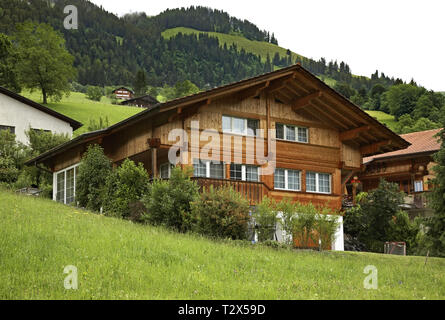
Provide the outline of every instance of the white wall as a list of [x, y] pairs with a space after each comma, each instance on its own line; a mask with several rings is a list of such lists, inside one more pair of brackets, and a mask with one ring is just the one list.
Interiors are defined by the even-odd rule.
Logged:
[[15, 132], [17, 140], [28, 145], [28, 140], [25, 133], [30, 127], [33, 129], [38, 129], [49, 130], [54, 133], [67, 133], [71, 138], [73, 131], [69, 123], [54, 117], [48, 114], [1, 93], [0, 94], [0, 125], [15, 127]]

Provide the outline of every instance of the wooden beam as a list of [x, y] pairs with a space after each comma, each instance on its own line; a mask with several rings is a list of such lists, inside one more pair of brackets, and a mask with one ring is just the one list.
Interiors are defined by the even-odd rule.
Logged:
[[323, 121], [328, 121], [333, 124], [335, 124], [337, 128], [341, 128], [341, 130], [347, 129], [348, 127], [342, 120], [330, 114], [321, 108], [315, 105], [311, 105], [313, 107], [304, 109], [304, 110], [309, 111], [313, 111], [312, 114], [316, 117]]
[[175, 121], [180, 119], [184, 119], [193, 115], [198, 112], [199, 108], [203, 106], [205, 106], [211, 104], [212, 99], [207, 99], [194, 104], [189, 106], [185, 108], [179, 107], [177, 109], [176, 113], [172, 114], [168, 119], [169, 122]]
[[342, 142], [347, 141], [353, 140], [357, 138], [362, 132], [369, 131], [371, 128], [371, 126], [367, 126], [364, 126], [349, 130], [350, 131], [345, 131], [340, 133], [340, 139]]
[[322, 96], [322, 92], [321, 91], [317, 91], [312, 93], [311, 93], [303, 97], [296, 98], [292, 103], [292, 107], [294, 111], [304, 108], [311, 104], [311, 102], [315, 99], [319, 98]]
[[290, 81], [293, 81], [294, 77], [294, 75], [292, 75], [282, 79], [276, 80], [268, 86], [268, 87], [265, 91], [270, 94], [275, 92], [287, 86]]
[[349, 125], [354, 127], [358, 125], [362, 122], [359, 122], [359, 124], [347, 116], [344, 112], [337, 110], [337, 108], [330, 105], [325, 102], [321, 99], [319, 99], [314, 103], [324, 109], [329, 109], [329, 112], [333, 114], [336, 118], [340, 119], [345, 123]]
[[270, 81], [266, 81], [266, 82], [261, 84], [245, 90], [238, 93], [237, 95], [237, 99], [240, 101], [250, 98], [252, 98], [260, 95], [261, 92], [265, 89], [269, 87], [270, 83]]
[[372, 144], [361, 147], [360, 150], [363, 155], [368, 155], [373, 154], [379, 152], [382, 147], [390, 145], [392, 141], [390, 140], [384, 140], [386, 141], [382, 141]]

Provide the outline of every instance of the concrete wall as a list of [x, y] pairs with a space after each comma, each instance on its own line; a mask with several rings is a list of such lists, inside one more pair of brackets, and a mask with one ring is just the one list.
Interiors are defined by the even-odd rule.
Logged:
[[67, 133], [71, 138], [73, 131], [69, 123], [54, 117], [48, 114], [23, 103], [3, 94], [0, 93], [0, 125], [15, 127], [15, 133], [18, 141], [28, 144], [28, 140], [25, 133], [30, 127], [33, 129], [38, 129], [49, 130], [54, 133]]

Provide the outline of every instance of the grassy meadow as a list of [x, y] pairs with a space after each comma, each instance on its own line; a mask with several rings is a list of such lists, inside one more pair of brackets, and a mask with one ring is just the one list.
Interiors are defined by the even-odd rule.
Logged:
[[[445, 299], [445, 259], [430, 258], [425, 266], [425, 257], [406, 257], [359, 253], [280, 250], [254, 245], [241, 245], [227, 241], [212, 241], [199, 236], [178, 234], [162, 229], [110, 218], [55, 203], [49, 200], [20, 196], [0, 191], [0, 212], [1, 220], [0, 247], [0, 299], [219, 299]], [[367, 290], [362, 286], [366, 275], [362, 272], [368, 264], [378, 267], [378, 290]], [[69, 265], [77, 266], [79, 290], [64, 290], [64, 268]]]
[[[110, 126], [136, 114], [144, 110], [140, 108], [115, 105], [111, 104], [108, 98], [102, 96], [102, 100], [98, 102], [87, 99], [85, 94], [72, 91], [68, 98], [64, 96], [60, 102], [49, 102], [48, 107], [56, 111], [80, 122], [85, 125], [74, 132], [74, 136], [75, 136], [88, 132], [87, 128], [91, 120], [95, 120], [98, 121], [101, 116], [103, 118], [108, 117]], [[21, 92], [24, 96], [39, 103], [43, 102], [40, 92], [36, 91], [32, 93], [26, 92]]]
[[375, 118], [382, 123], [387, 125], [391, 130], [395, 130], [395, 127], [397, 123], [394, 116], [381, 111], [366, 111], [368, 114]]

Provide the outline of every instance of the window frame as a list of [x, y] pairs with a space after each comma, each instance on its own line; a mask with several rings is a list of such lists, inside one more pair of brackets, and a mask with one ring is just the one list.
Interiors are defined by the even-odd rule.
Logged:
[[[75, 202], [76, 194], [78, 168], [80, 165], [80, 163], [78, 163], [54, 173], [53, 176], [53, 200], [60, 203], [67, 205], [71, 204]], [[67, 172], [73, 170], [74, 170], [73, 181], [73, 202], [67, 203]], [[63, 180], [64, 178], [63, 185], [63, 201], [59, 201], [57, 198], [59, 192], [60, 192], [58, 184], [58, 178], [62, 173], [63, 175]]]
[[[423, 180], [415, 180], [414, 183], [414, 192], [417, 193], [424, 192], [424, 184]], [[418, 191], [417, 187], [420, 183], [421, 189], [422, 190]]]
[[[293, 125], [277, 122], [276, 121], [275, 128], [275, 136], [276, 140], [292, 142], [299, 143], [309, 144], [309, 128], [307, 127]], [[304, 129], [306, 133], [306, 141], [300, 141], [299, 138], [299, 133], [300, 129]], [[279, 125], [283, 127], [283, 138], [277, 138], [277, 125]], [[294, 140], [292, 140], [288, 139], [288, 132], [287, 132], [290, 127], [294, 129]]]
[[[194, 177], [199, 178], [213, 179], [220, 180], [224, 180], [226, 175], [226, 171], [225, 164], [224, 162], [215, 163], [213, 164], [217, 164], [222, 165], [222, 178], [216, 177], [212, 177], [210, 167], [212, 163], [212, 160], [206, 160], [194, 159], [193, 162], [194, 173]], [[206, 173], [205, 177], [203, 176], [197, 176], [195, 173], [195, 165], [197, 160], [199, 164], [200, 163], [205, 163]]]
[[[233, 181], [253, 182], [260, 182], [260, 176], [261, 176], [260, 172], [260, 168], [259, 166], [243, 164], [231, 163], [230, 166], [230, 180]], [[250, 168], [256, 168], [257, 170], [257, 180], [247, 180], [247, 170], [248, 166]], [[235, 166], [241, 166], [241, 180], [232, 178], [232, 165]]]
[[[274, 174], [274, 189], [277, 190], [287, 191], [300, 192], [302, 191], [302, 171], [300, 170], [289, 169], [281, 168], [276, 168]], [[289, 186], [289, 171], [298, 173], [299, 189], [290, 189]], [[284, 188], [276, 187], [276, 179], [275, 181], [276, 171], [278, 170], [283, 170], [284, 172], [284, 180], [285, 186]]]
[[[306, 174], [306, 191], [307, 193], [324, 194], [332, 194], [332, 175], [331, 173], [315, 172], [311, 171], [307, 171]], [[320, 175], [327, 175], [329, 178], [329, 192], [326, 192], [320, 191]], [[315, 187], [316, 191], [314, 191], [308, 190], [308, 174], [315, 174]]]
[[[255, 137], [258, 136], [258, 131], [256, 131], [260, 129], [260, 121], [259, 119], [249, 118], [245, 118], [234, 116], [226, 115], [222, 115], [222, 132], [225, 133], [237, 135], [247, 136], [251, 136]], [[242, 132], [238, 132], [234, 130], [234, 119], [241, 120], [243, 120], [244, 126], [242, 127], [244, 127]], [[257, 125], [257, 127], [254, 133], [253, 134], [249, 134], [249, 129], [248, 122], [251, 121], [255, 121]], [[230, 130], [224, 128], [224, 118], [226, 118], [230, 119]]]
[[[161, 179], [170, 179], [171, 175], [171, 172], [174, 167], [175, 166], [170, 163], [171, 162], [167, 162], [162, 164], [159, 166], [159, 175]], [[168, 176], [167, 178], [163, 178], [162, 175], [162, 169], [166, 167], [168, 167]]]

